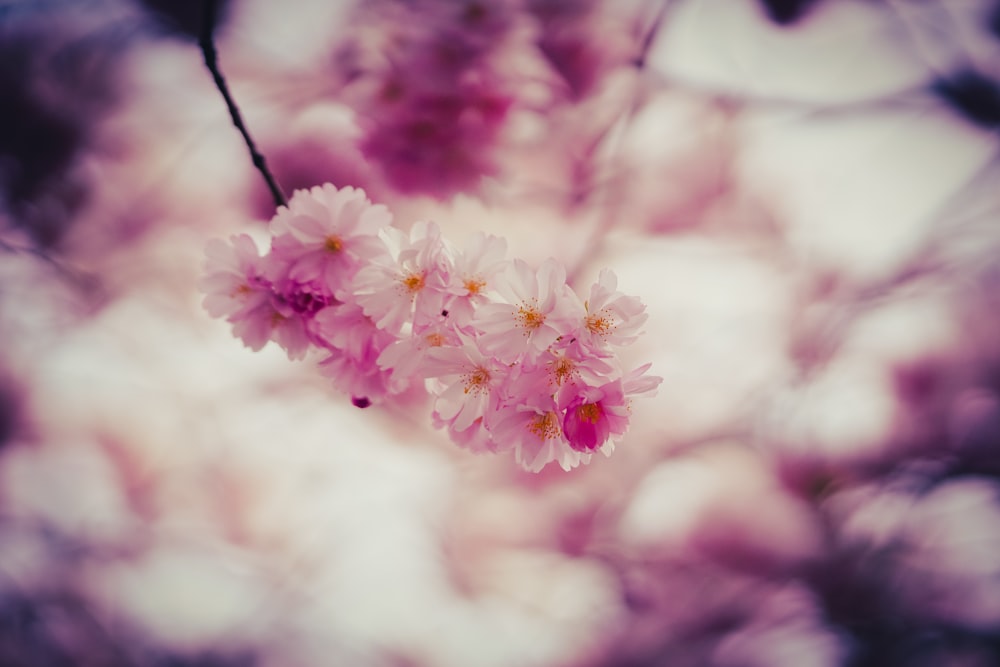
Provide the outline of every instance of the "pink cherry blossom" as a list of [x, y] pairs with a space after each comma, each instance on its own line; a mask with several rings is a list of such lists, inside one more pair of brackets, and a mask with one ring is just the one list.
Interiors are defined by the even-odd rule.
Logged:
[[362, 408], [423, 387], [433, 397], [432, 423], [448, 432], [454, 443], [473, 451], [510, 451], [523, 468], [536, 472], [552, 461], [567, 470], [588, 461], [596, 450], [608, 454], [628, 430], [632, 398], [653, 394], [661, 379], [648, 374], [649, 364], [625, 374], [613, 348], [633, 342], [646, 318], [642, 302], [619, 292], [614, 274], [605, 270], [583, 302], [566, 283], [565, 268], [552, 258], [534, 270], [521, 260], [506, 261], [506, 242], [496, 237], [477, 233], [460, 252], [445, 242], [434, 222], [417, 222], [407, 234], [389, 226], [389, 212], [367, 200], [362, 190], [325, 186], [296, 192], [287, 208], [280, 208], [271, 224], [272, 250], [263, 257], [249, 235], [209, 243], [206, 274], [201, 283], [208, 313], [232, 322], [234, 334], [255, 350], [273, 339], [294, 360], [314, 351], [322, 353], [319, 369]]
[[199, 287], [205, 294], [202, 304], [212, 317], [221, 318], [242, 317], [245, 313], [255, 310], [268, 302], [271, 288], [262, 278], [262, 265], [259, 250], [252, 238], [246, 234], [232, 235], [228, 243], [220, 239], [211, 239], [206, 246], [206, 261], [205, 274], [199, 282]]
[[480, 342], [488, 350], [506, 359], [516, 360], [526, 355], [531, 357], [546, 349], [562, 336], [572, 332], [582, 317], [582, 304], [565, 282], [565, 269], [553, 259], [548, 259], [535, 272], [522, 260], [514, 260], [499, 278], [496, 289], [506, 302], [491, 303], [481, 306], [472, 321], [483, 333]]
[[270, 231], [273, 236], [272, 253], [278, 259], [288, 264], [287, 275], [289, 279], [301, 282], [314, 282], [323, 286], [330, 295], [343, 288], [361, 266], [373, 260], [386, 251], [377, 235], [379, 231], [391, 224], [391, 215], [384, 206], [371, 203], [363, 190], [350, 187], [339, 189], [327, 184], [294, 193], [287, 207], [280, 208], [270, 224]]
[[610, 442], [611, 438], [620, 439], [628, 429], [629, 420], [628, 403], [625, 396], [621, 380], [614, 380], [597, 387], [582, 385], [572, 385], [572, 391], [565, 392], [560, 403], [565, 412], [562, 421], [563, 433], [572, 448], [577, 451], [590, 452], [600, 449]]
[[491, 429], [495, 439], [502, 444], [504, 449], [513, 448], [515, 461], [529, 472], [539, 472], [548, 462], [556, 461], [566, 471], [590, 460], [590, 454], [574, 450], [564, 436], [558, 407], [552, 398], [548, 397], [528, 403], [508, 404], [499, 408]]
[[449, 290], [453, 295], [446, 305], [453, 318], [460, 322], [470, 322], [473, 314], [478, 307], [489, 302], [488, 294], [493, 291], [497, 275], [506, 267], [506, 241], [495, 236], [478, 233], [471, 237], [466, 247], [455, 255], [453, 269], [450, 276]]
[[206, 294], [202, 304], [213, 317], [225, 317], [233, 326], [233, 334], [254, 351], [260, 350], [269, 341], [274, 340], [285, 349], [290, 359], [303, 358], [310, 342], [303, 321], [285, 308], [273, 291], [271, 284], [264, 275], [267, 269], [266, 258], [262, 258], [254, 241], [246, 234], [231, 236], [229, 243], [215, 238], [206, 247], [207, 259], [206, 274], [199, 285]]
[[396, 338], [387, 332], [380, 329], [355, 304], [344, 304], [323, 309], [315, 317], [317, 333], [324, 340], [327, 355], [320, 363], [320, 373], [333, 379], [338, 387], [356, 399], [363, 398], [372, 403], [379, 402], [388, 396], [399, 393], [406, 389], [408, 383], [402, 378], [393, 378], [391, 370], [381, 368], [377, 362], [378, 357]]
[[450, 264], [437, 225], [425, 222], [415, 224], [408, 237], [395, 229], [386, 230], [385, 236], [395, 248], [388, 253], [375, 258], [359, 271], [352, 282], [350, 294], [342, 294], [342, 298], [355, 300], [379, 328], [395, 333], [400, 332], [405, 324], [411, 322], [419, 326], [436, 320], [444, 310], [445, 290], [448, 280]]
[[425, 377], [424, 370], [429, 353], [437, 348], [460, 345], [459, 336], [452, 325], [452, 320], [445, 316], [439, 315], [438, 321], [423, 327], [419, 327], [408, 336], [397, 339], [386, 347], [376, 360], [380, 367], [390, 371], [394, 377], [407, 378]]
[[626, 345], [635, 341], [642, 326], [648, 318], [645, 307], [637, 298], [625, 295], [617, 290], [617, 278], [612, 271], [605, 269], [600, 272], [598, 280], [591, 288], [589, 299], [585, 301], [586, 313], [577, 336], [590, 345], [597, 347], [609, 344], [618, 345]]
[[486, 423], [494, 410], [497, 397], [496, 391], [506, 375], [508, 368], [494, 357], [487, 355], [472, 341], [467, 340], [456, 346], [434, 348], [428, 352], [424, 372], [424, 377], [436, 379], [434, 411], [435, 420], [456, 432], [463, 432], [472, 427], [488, 427]]

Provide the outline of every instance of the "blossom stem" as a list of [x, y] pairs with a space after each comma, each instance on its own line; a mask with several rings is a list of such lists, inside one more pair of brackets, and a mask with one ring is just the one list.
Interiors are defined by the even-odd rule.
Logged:
[[276, 206], [287, 206], [287, 200], [276, 180], [268, 168], [264, 157], [257, 148], [243, 120], [239, 109], [229, 91], [228, 86], [218, 64], [218, 56], [213, 37], [217, 14], [217, 0], [205, 0], [199, 44], [203, 55], [205, 64], [212, 76], [216, 86], [223, 97], [234, 125], [240, 132], [249, 150], [253, 165], [262, 175], [274, 200]]

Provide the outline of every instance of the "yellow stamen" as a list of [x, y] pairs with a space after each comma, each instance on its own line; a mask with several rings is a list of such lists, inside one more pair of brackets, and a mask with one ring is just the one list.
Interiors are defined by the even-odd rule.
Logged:
[[549, 363], [549, 369], [554, 379], [556, 384], [561, 386], [565, 381], [573, 376], [576, 372], [576, 365], [574, 361], [566, 357], [559, 357]]
[[470, 295], [479, 295], [486, 285], [485, 281], [475, 278], [469, 278], [464, 281], [464, 286]]
[[425, 339], [430, 347], [439, 347], [445, 344], [446, 340], [443, 334], [437, 332], [426, 335]]
[[476, 395], [480, 395], [489, 390], [489, 384], [491, 377], [489, 370], [481, 366], [478, 366], [464, 376], [464, 380], [465, 384], [464, 393], [467, 394], [471, 393]]
[[554, 412], [550, 411], [544, 414], [537, 414], [529, 421], [526, 427], [528, 431], [535, 435], [542, 441], [558, 437], [561, 433], [557, 415]]
[[405, 288], [406, 288], [412, 295], [424, 288], [425, 282], [423, 274], [412, 273], [401, 279], [401, 281]]
[[596, 335], [605, 336], [609, 335], [616, 325], [615, 324], [613, 318], [607, 310], [603, 310], [599, 313], [587, 315], [585, 319], [585, 326], [590, 332]]
[[329, 235], [326, 239], [324, 245], [324, 249], [331, 253], [339, 253], [343, 248], [343, 242], [341, 238], [335, 235]]
[[592, 424], [597, 424], [603, 415], [603, 411], [599, 403], [588, 403], [577, 406], [577, 417], [582, 421]]
[[540, 312], [534, 305], [522, 304], [518, 309], [515, 318], [524, 329], [529, 333], [539, 328], [545, 322], [545, 315]]

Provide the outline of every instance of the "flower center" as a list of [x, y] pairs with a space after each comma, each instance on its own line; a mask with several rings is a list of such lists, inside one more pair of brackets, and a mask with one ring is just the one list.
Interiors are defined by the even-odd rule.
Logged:
[[587, 403], [578, 406], [576, 410], [578, 419], [583, 422], [586, 422], [592, 424], [597, 424], [603, 415], [603, 411], [599, 403]]
[[405, 288], [412, 294], [419, 292], [425, 286], [425, 280], [423, 274], [411, 273], [401, 279], [401, 281]]
[[588, 315], [585, 319], [585, 325], [588, 330], [595, 335], [606, 336], [610, 333], [614, 326], [613, 320], [606, 311], [601, 311], [600, 313]]
[[574, 376], [576, 372], [576, 366], [575, 362], [567, 357], [563, 356], [549, 362], [549, 369], [556, 384], [560, 386], [567, 380]]
[[486, 282], [476, 278], [469, 278], [464, 281], [464, 286], [470, 295], [479, 295], [484, 287], [486, 286]]
[[535, 435], [542, 441], [558, 437], [561, 433], [557, 415], [552, 411], [542, 414], [536, 414], [528, 423], [526, 427], [528, 431]]
[[339, 253], [343, 248], [343, 242], [341, 238], [335, 235], [330, 235], [325, 239], [324, 246], [325, 250], [331, 253]]
[[539, 311], [536, 306], [523, 304], [519, 307], [515, 318], [521, 326], [529, 333], [539, 328], [545, 322], [545, 315]]
[[491, 377], [489, 370], [481, 366], [477, 366], [469, 373], [464, 376], [465, 385], [464, 394], [471, 394], [480, 395], [488, 390]]

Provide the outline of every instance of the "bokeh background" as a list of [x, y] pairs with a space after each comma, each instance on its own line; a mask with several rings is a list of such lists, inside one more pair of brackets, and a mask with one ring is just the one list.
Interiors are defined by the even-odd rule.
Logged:
[[201, 59], [203, 1], [5, 0], [0, 5], [0, 666], [641, 667], [987, 667], [1000, 664], [1000, 8], [993, 0], [371, 0], [355, 2], [232, 0], [220, 4], [214, 33], [221, 65], [256, 141], [285, 192], [326, 182], [358, 186], [392, 209], [401, 228], [429, 217], [455, 242], [479, 230], [507, 237], [513, 257], [563, 260], [578, 290], [607, 266], [649, 306], [648, 331], [627, 354], [665, 378], [657, 397], [635, 403], [631, 432], [612, 457], [570, 472], [523, 473], [509, 458], [463, 452], [430, 426], [426, 401], [358, 410], [307, 361], [291, 364], [277, 348], [252, 354], [201, 309], [197, 285], [207, 239], [242, 232], [261, 235], [275, 207]]

